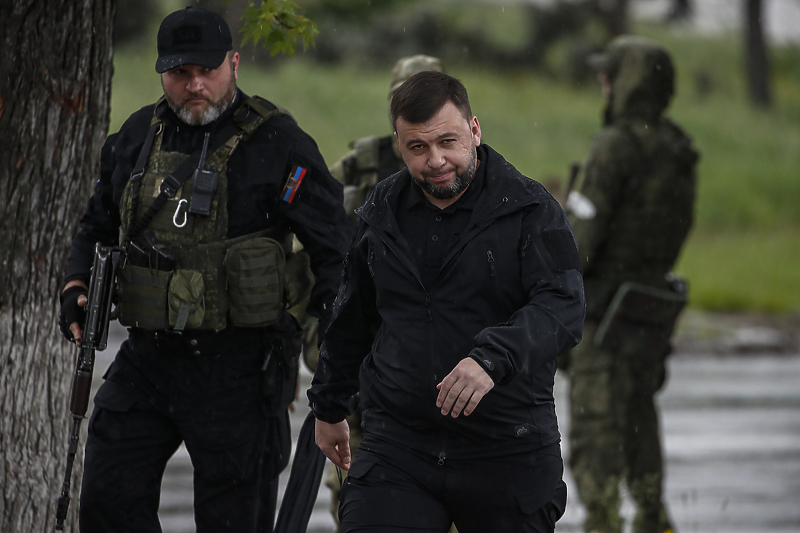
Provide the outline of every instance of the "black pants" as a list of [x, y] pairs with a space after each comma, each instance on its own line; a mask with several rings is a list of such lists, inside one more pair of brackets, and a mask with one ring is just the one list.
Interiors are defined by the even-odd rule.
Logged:
[[342, 489], [340, 510], [341, 532], [346, 533], [379, 531], [383, 533], [417, 532], [446, 533], [453, 522], [460, 533], [515, 532], [553, 533], [556, 521], [564, 514], [566, 502], [566, 486], [562, 479], [563, 467], [559, 445], [553, 445], [536, 454], [514, 455], [493, 460], [447, 458], [442, 462], [435, 456], [416, 453], [376, 439], [366, 434]]
[[188, 356], [179, 346], [150, 339], [132, 338], [124, 343], [95, 399], [95, 407], [90, 421], [80, 502], [80, 528], [82, 533], [115, 532], [157, 533], [162, 530], [157, 516], [162, 478], [167, 462], [184, 441], [194, 468], [194, 504], [197, 533], [272, 531], [276, 506], [278, 475], [288, 461], [290, 453], [289, 414], [284, 410], [269, 412], [260, 391], [265, 347], [260, 340], [214, 355]]

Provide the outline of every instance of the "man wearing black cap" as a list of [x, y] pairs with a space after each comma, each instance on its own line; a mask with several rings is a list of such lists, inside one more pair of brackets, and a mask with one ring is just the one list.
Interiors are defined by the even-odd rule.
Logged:
[[[161, 480], [167, 461], [183, 442], [194, 466], [195, 520], [198, 532], [271, 531], [274, 521], [278, 476], [291, 455], [287, 408], [295, 396], [300, 329], [286, 309], [308, 297], [308, 312], [319, 319], [324, 332], [336, 293], [349, 232], [342, 204], [342, 186], [331, 177], [313, 139], [301, 130], [288, 113], [265, 100], [247, 95], [237, 88], [239, 57], [233, 50], [230, 29], [219, 15], [200, 8], [187, 8], [168, 15], [159, 29], [156, 71], [160, 73], [165, 98], [134, 113], [103, 145], [100, 177], [73, 242], [61, 298], [60, 326], [67, 339], [79, 338], [95, 243], [124, 246], [125, 260], [117, 278], [117, 318], [130, 331], [97, 393], [89, 429], [81, 494], [80, 527], [82, 532], [161, 532], [158, 516]], [[315, 281], [309, 295], [291, 290], [300, 274], [310, 277], [309, 262]], [[304, 245], [304, 254], [292, 254], [293, 234]]]

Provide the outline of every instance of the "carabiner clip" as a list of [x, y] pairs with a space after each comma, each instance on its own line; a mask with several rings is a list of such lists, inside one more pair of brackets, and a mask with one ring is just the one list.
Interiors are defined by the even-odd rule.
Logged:
[[178, 217], [180, 213], [182, 204], [189, 202], [185, 199], [180, 199], [178, 205], [173, 216], [173, 224], [178, 228], [183, 228], [187, 224], [188, 220], [188, 213], [184, 212], [183, 222], [178, 224]]

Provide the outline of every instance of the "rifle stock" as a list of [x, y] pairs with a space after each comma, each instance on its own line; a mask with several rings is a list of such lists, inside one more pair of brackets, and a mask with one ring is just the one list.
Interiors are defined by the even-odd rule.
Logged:
[[58, 499], [55, 529], [62, 532], [70, 503], [71, 479], [74, 461], [78, 448], [80, 433], [80, 425], [86, 414], [90, 397], [92, 377], [96, 350], [102, 351], [107, 347], [108, 329], [113, 297], [114, 281], [122, 253], [122, 248], [116, 247], [102, 246], [98, 243], [95, 248], [95, 253], [86, 305], [86, 320], [83, 327], [82, 338], [78, 341], [79, 349], [75, 373], [73, 377], [70, 406], [73, 423], [68, 451], [67, 466], [61, 493]]

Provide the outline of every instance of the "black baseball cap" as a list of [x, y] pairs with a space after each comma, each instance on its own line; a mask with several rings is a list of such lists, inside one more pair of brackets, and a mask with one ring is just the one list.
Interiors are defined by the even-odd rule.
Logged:
[[224, 19], [217, 13], [198, 7], [188, 7], [170, 14], [161, 23], [157, 37], [158, 58], [154, 68], [159, 74], [184, 64], [197, 65], [212, 69], [219, 67], [232, 47], [232, 39], [230, 30]]

